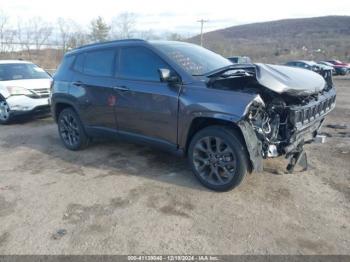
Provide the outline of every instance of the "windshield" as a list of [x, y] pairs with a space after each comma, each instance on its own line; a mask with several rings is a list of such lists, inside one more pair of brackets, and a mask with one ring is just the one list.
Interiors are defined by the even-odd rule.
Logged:
[[217, 54], [202, 47], [193, 44], [185, 43], [154, 43], [154, 46], [160, 50], [164, 53], [171, 59], [184, 69], [185, 71], [194, 76], [198, 76], [203, 75], [214, 70], [227, 66], [232, 65], [232, 63], [227, 59]]
[[43, 69], [33, 64], [19, 63], [13, 63], [9, 64], [0, 64], [0, 81], [18, 80], [27, 79], [49, 79], [50, 77]]

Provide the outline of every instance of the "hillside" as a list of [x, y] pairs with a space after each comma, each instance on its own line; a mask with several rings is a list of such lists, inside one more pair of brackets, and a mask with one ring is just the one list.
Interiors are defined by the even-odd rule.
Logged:
[[[295, 19], [291, 19], [235, 26], [210, 32], [204, 34], [204, 46], [226, 56], [235, 55], [244, 55], [251, 56], [255, 61], [270, 62], [283, 62], [290, 59], [313, 59], [317, 60], [321, 59], [334, 58], [345, 60], [350, 60], [350, 16], [328, 16], [322, 17]], [[187, 40], [198, 44], [200, 41], [200, 35]]]

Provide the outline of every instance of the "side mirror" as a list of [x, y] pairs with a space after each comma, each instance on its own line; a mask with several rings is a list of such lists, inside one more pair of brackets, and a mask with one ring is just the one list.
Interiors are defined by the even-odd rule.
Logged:
[[173, 73], [172, 74], [171, 70], [164, 68], [160, 68], [162, 69], [158, 69], [158, 70], [160, 77], [161, 82], [175, 83], [179, 83], [180, 81], [179, 77]]

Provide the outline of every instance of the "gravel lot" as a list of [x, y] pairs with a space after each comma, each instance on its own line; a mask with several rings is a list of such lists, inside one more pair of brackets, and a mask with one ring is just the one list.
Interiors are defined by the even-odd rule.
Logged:
[[108, 141], [95, 143], [85, 151], [71, 152], [61, 146], [56, 127], [51, 118], [24, 120], [9, 126], [0, 126], [0, 254], [184, 254], [350, 254], [350, 77], [340, 77], [335, 80], [338, 90], [337, 107], [328, 118], [326, 124], [348, 124], [346, 129], [324, 127], [323, 131], [329, 136], [326, 144], [307, 146], [310, 168], [306, 173], [284, 174], [286, 162], [283, 158], [266, 161], [265, 172], [250, 174], [238, 189], [224, 193], [211, 192], [200, 185], [189, 170], [185, 160], [142, 146]]

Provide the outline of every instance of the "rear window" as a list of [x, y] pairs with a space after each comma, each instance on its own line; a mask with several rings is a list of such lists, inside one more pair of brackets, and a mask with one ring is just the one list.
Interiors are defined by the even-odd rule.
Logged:
[[15, 63], [11, 64], [0, 64], [0, 81], [20, 80], [25, 79], [49, 79], [50, 77], [48, 73], [47, 73], [41, 68], [34, 64], [18, 63]]

